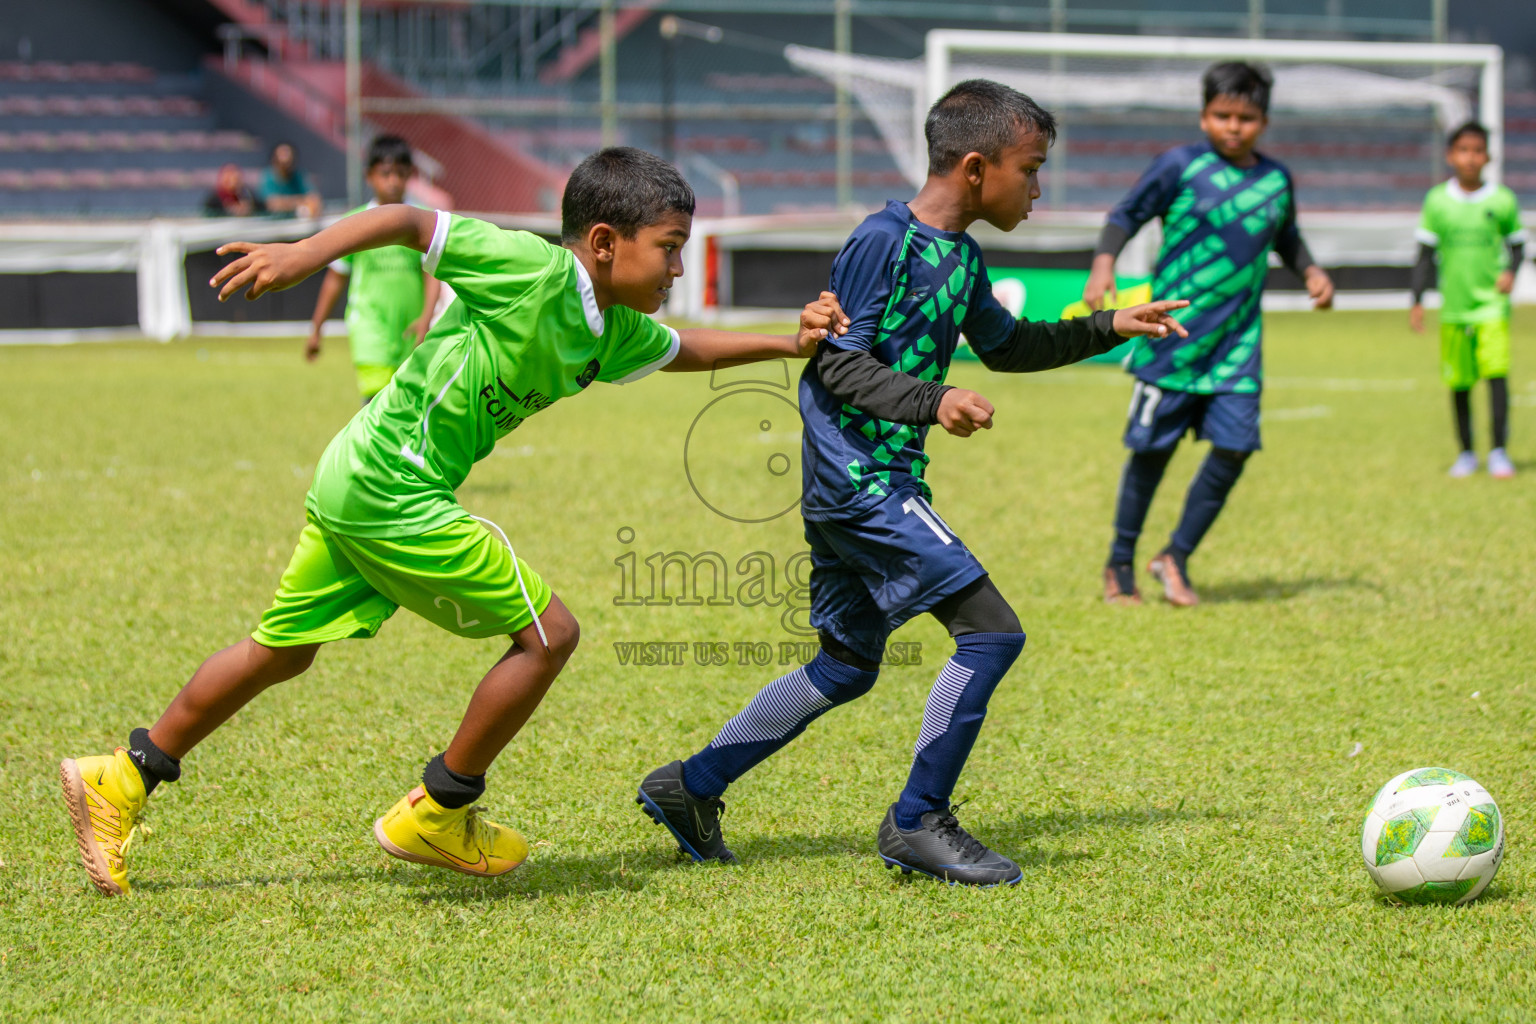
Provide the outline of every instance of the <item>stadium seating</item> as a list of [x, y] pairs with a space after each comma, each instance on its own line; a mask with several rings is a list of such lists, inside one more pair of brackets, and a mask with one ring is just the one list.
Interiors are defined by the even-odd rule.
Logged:
[[0, 217], [197, 215], [220, 165], [235, 162], [253, 182], [266, 156], [261, 142], [246, 132], [221, 128], [200, 97], [201, 79], [194, 75], [162, 75], [139, 65], [115, 63], [0, 62]]

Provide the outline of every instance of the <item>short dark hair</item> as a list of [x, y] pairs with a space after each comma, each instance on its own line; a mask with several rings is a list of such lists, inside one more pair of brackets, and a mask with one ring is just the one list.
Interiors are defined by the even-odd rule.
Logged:
[[1448, 136], [1446, 144], [1447, 149], [1451, 148], [1464, 135], [1471, 134], [1479, 136], [1482, 140], [1486, 149], [1489, 143], [1490, 134], [1487, 128], [1476, 120], [1470, 120], [1456, 127]]
[[996, 161], [1004, 149], [1018, 142], [1022, 129], [1045, 136], [1048, 142], [1055, 142], [1057, 127], [1055, 117], [1026, 95], [1005, 85], [982, 79], [972, 79], [958, 83], [933, 105], [926, 117], [924, 129], [929, 155], [929, 175], [948, 174], [967, 153], [976, 152], [989, 160]]
[[1221, 96], [1235, 97], [1249, 102], [1267, 115], [1273, 83], [1273, 74], [1263, 65], [1240, 61], [1216, 63], [1206, 70], [1202, 79], [1203, 93], [1203, 105], [1207, 106], [1215, 99]]
[[408, 142], [398, 135], [386, 134], [375, 137], [370, 144], [367, 154], [366, 169], [370, 170], [382, 163], [392, 163], [407, 167], [414, 167], [412, 150]]
[[688, 183], [674, 166], [656, 155], [631, 147], [608, 147], [588, 156], [573, 170], [565, 186], [561, 208], [562, 220], [561, 239], [563, 243], [579, 242], [595, 224], [608, 224], [624, 237], [631, 238], [643, 227], [656, 223], [669, 211], [693, 216], [696, 198]]

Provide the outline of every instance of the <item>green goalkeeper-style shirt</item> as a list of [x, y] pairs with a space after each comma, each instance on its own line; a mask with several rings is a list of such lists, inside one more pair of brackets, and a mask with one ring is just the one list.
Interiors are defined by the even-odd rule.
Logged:
[[1417, 236], [1420, 242], [1438, 250], [1438, 289], [1442, 295], [1441, 323], [1470, 324], [1505, 318], [1509, 315], [1510, 298], [1497, 290], [1496, 281], [1506, 267], [1506, 246], [1525, 243], [1517, 199], [1509, 188], [1488, 183], [1469, 193], [1453, 179], [1431, 189], [1425, 199]]
[[338, 533], [362, 537], [398, 537], [418, 534], [467, 515], [453, 496], [475, 462], [489, 455], [498, 441], [536, 413], [598, 381], [626, 384], [666, 365], [679, 351], [679, 335], [642, 313], [619, 305], [599, 313], [589, 276], [572, 253], [529, 233], [505, 230], [479, 220], [440, 212], [423, 268], [453, 288], [458, 297], [386, 387], [333, 440], [320, 458], [306, 501], [306, 510], [324, 526]]
[[[331, 264], [331, 269], [348, 277], [345, 317], [353, 362], [357, 365], [398, 367], [408, 357], [414, 345], [414, 338], [406, 338], [405, 330], [422, 314], [424, 301], [423, 254], [405, 246], [394, 245], [367, 250], [338, 259]], [[348, 216], [379, 206], [375, 200], [348, 212]]]

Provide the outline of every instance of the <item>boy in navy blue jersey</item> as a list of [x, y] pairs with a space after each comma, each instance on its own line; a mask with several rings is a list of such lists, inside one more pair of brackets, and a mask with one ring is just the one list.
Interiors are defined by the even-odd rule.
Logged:
[[858, 227], [836, 258], [831, 280], [852, 323], [845, 334], [820, 348], [800, 380], [800, 407], [804, 424], [802, 509], [812, 556], [811, 623], [820, 633], [821, 652], [811, 662], [765, 687], [698, 755], [658, 768], [643, 781], [637, 800], [695, 860], [735, 860], [720, 834], [721, 793], [739, 776], [783, 746], [826, 710], [862, 695], [874, 685], [888, 634], [914, 615], [931, 611], [956, 639], [956, 652], [940, 673], [926, 707], [908, 783], [878, 829], [878, 851], [887, 865], [955, 882], [983, 885], [1017, 882], [1022, 876], [1016, 863], [988, 849], [959, 825], [948, 802], [982, 722], [991, 693], [1023, 648], [1025, 638], [1016, 616], [973, 554], [929, 505], [924, 438], [934, 423], [961, 437], [991, 426], [993, 406], [979, 394], [943, 384], [961, 330], [986, 366], [1004, 372], [1044, 371], [1108, 350], [1128, 336], [1180, 330], [1166, 312], [1186, 303], [1160, 302], [1058, 323], [1018, 322], [995, 301], [979, 249], [964, 231], [979, 218], [1007, 232], [1026, 217], [1039, 191], [1036, 177], [1055, 134], [1055, 120], [1026, 96], [993, 82], [974, 80], [958, 84], [930, 110], [925, 127], [930, 156], [929, 179], [911, 204], [893, 201]]
[[1123, 442], [1133, 452], [1123, 471], [1115, 523], [1116, 535], [1104, 573], [1105, 599], [1111, 603], [1140, 604], [1133, 566], [1135, 546], [1156, 489], [1179, 441], [1189, 430], [1214, 446], [1189, 491], [1181, 520], [1165, 549], [1150, 561], [1148, 571], [1163, 585], [1165, 598], [1178, 607], [1199, 603], [1187, 573], [1187, 560], [1217, 517], [1248, 456], [1260, 448], [1259, 403], [1262, 376], [1260, 306], [1271, 248], [1304, 282], [1316, 308], [1330, 307], [1334, 288], [1327, 274], [1314, 263], [1298, 231], [1291, 177], [1285, 167], [1253, 150], [1266, 125], [1272, 78], [1265, 69], [1240, 62], [1213, 65], [1204, 75], [1201, 126], [1208, 140], [1163, 152], [1107, 218], [1083, 299], [1095, 310], [1114, 289], [1114, 261], [1126, 242], [1152, 217], [1163, 218], [1163, 238], [1153, 286], [1155, 294], [1189, 295], [1191, 306], [1181, 317], [1189, 338], [1140, 339], [1126, 362], [1136, 378]]

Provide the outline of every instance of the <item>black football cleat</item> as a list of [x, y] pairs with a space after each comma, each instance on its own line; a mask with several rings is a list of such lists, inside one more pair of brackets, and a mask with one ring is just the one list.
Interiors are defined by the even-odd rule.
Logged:
[[893, 803], [880, 827], [878, 837], [879, 854], [888, 868], [900, 868], [904, 874], [915, 872], [949, 883], [988, 887], [1017, 884], [1022, 878], [1022, 870], [1015, 862], [991, 850], [968, 833], [959, 823], [952, 808], [947, 812], [927, 812], [922, 817], [922, 827], [913, 831], [905, 831], [897, 827]]
[[678, 842], [679, 850], [698, 862], [716, 860], [722, 863], [736, 863], [735, 855], [724, 845], [719, 819], [724, 811], [724, 802], [718, 797], [700, 798], [689, 792], [685, 786], [682, 761], [674, 761], [650, 773], [640, 785], [636, 801], [654, 821], [666, 827]]

